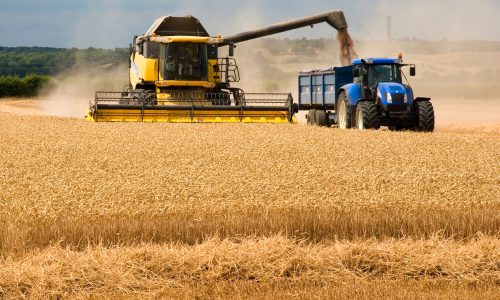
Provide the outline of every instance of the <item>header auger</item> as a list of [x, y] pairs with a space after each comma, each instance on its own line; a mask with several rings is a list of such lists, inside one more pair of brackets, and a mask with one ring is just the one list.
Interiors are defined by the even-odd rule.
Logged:
[[[248, 93], [230, 85], [240, 80], [239, 70], [236, 61], [233, 57], [235, 44], [246, 41], [324, 22], [341, 31], [347, 31], [347, 23], [342, 11], [333, 11], [318, 15], [276, 24], [271, 26], [226, 37], [211, 37], [202, 25], [199, 20], [191, 16], [181, 17], [168, 16], [157, 19], [145, 34], [134, 37], [130, 55], [130, 85], [124, 92], [97, 92], [94, 101], [90, 106], [87, 119], [96, 122], [162, 122], [185, 123], [232, 123], [236, 122], [261, 123], [296, 123], [294, 115], [298, 110], [290, 93]], [[229, 56], [219, 57], [219, 47], [229, 46]]]

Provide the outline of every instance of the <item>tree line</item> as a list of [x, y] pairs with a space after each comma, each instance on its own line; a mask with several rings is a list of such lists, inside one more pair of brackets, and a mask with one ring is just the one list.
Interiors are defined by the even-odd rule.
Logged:
[[34, 96], [43, 88], [48, 85], [50, 81], [50, 77], [46, 75], [38, 75], [34, 74], [23, 77], [15, 76], [0, 76], [0, 98], [5, 97], [30, 97]]
[[79, 49], [73, 48], [69, 49], [59, 48], [37, 47], [0, 47], [0, 97], [29, 97], [34, 96], [51, 81], [51, 78], [65, 73], [69, 73], [75, 70], [92, 68], [106, 66], [115, 66], [127, 63], [129, 50], [124, 48], [119, 48], [111, 50], [91, 48], [85, 49]]
[[94, 48], [82, 49], [70, 48], [72, 49], [37, 47], [0, 47], [0, 76], [15, 76], [24, 77], [31, 74], [47, 75], [53, 76], [76, 69], [97, 66], [126, 64], [128, 58], [129, 50], [124, 48], [119, 48], [111, 50]]

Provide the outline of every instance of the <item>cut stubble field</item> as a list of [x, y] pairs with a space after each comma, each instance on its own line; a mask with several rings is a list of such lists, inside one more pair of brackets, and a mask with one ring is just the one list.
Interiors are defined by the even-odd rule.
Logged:
[[9, 296], [167, 296], [244, 297], [295, 296], [299, 298], [341, 296], [420, 297], [451, 296], [456, 292], [473, 297], [499, 295], [500, 277], [500, 140], [497, 131], [462, 134], [455, 132], [422, 133], [378, 131], [350, 131], [289, 125], [213, 124], [95, 124], [76, 119], [0, 113], [0, 279], [0, 295]]

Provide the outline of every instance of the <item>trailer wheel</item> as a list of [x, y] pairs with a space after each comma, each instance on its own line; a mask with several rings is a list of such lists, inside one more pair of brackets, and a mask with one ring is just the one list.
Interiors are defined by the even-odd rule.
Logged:
[[314, 109], [312, 109], [308, 111], [307, 120], [307, 124], [310, 125], [316, 125], [316, 110]]
[[435, 125], [435, 116], [433, 106], [431, 102], [427, 101], [419, 101], [414, 103], [414, 110], [417, 116], [417, 118], [414, 129], [415, 131], [424, 132], [433, 132]]
[[371, 102], [364, 101], [358, 103], [356, 111], [356, 125], [359, 130], [369, 129], [373, 129], [378, 130], [380, 127], [380, 119], [377, 108], [376, 104]]
[[316, 113], [316, 121], [317, 125], [321, 127], [325, 127], [328, 126], [328, 118], [326, 112], [327, 111], [321, 110], [317, 110]]
[[342, 91], [339, 97], [338, 105], [337, 110], [338, 125], [340, 129], [347, 129], [351, 128], [352, 120], [351, 108], [348, 99], [347, 94], [343, 91]]

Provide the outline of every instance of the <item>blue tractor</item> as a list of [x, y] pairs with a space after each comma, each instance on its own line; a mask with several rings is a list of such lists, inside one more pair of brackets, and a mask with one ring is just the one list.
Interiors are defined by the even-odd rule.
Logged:
[[306, 118], [309, 125], [327, 126], [336, 125], [342, 129], [356, 128], [361, 129], [378, 129], [382, 126], [387, 126], [391, 130], [411, 130], [425, 132], [433, 132], [435, 120], [433, 106], [430, 98], [420, 97], [415, 98], [412, 88], [403, 82], [407, 81], [402, 69], [409, 66], [409, 76], [415, 76], [416, 72], [415, 65], [404, 64], [402, 58], [371, 58], [354, 60], [350, 66], [299, 72], [299, 110], [308, 110]]

